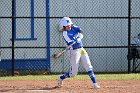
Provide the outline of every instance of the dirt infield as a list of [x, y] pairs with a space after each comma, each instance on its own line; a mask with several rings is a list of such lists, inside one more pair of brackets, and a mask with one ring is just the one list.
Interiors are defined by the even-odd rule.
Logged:
[[92, 85], [91, 81], [89, 80], [65, 80], [63, 85], [64, 86], [60, 88], [56, 87], [56, 81], [29, 81], [31, 80], [24, 81], [20, 81], [14, 80], [16, 81], [0, 81], [0, 93], [140, 93], [140, 80], [124, 81], [125, 80], [121, 81], [111, 80], [112, 81], [106, 80], [99, 80], [98, 83], [100, 83], [101, 87], [100, 89], [95, 89]]

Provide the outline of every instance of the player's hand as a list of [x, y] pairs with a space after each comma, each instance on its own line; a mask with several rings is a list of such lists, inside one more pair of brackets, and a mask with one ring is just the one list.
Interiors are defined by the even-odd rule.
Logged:
[[77, 43], [80, 43], [81, 42], [81, 38], [77, 38]]

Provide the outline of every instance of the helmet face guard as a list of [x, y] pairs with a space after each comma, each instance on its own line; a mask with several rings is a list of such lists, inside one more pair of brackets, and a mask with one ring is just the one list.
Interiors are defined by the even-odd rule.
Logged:
[[71, 30], [71, 25], [66, 25], [68, 26], [64, 26], [64, 30]]

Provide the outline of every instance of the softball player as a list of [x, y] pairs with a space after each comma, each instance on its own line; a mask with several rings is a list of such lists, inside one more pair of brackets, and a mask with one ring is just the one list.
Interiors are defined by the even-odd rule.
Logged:
[[71, 45], [73, 42], [73, 45], [69, 48], [68, 52], [67, 50], [70, 60], [71, 68], [70, 72], [67, 73], [63, 75], [59, 76], [57, 83], [57, 84], [59, 87], [62, 86], [63, 82], [64, 79], [76, 76], [78, 73], [78, 68], [79, 62], [82, 62], [83, 67], [84, 67], [88, 74], [91, 79], [92, 83], [93, 81], [93, 86], [96, 88], [100, 88], [100, 87], [96, 82], [96, 80], [93, 70], [89, 57], [86, 51], [83, 47], [82, 41], [81, 41], [83, 37], [83, 35], [81, 29], [77, 26], [73, 25], [73, 24], [70, 18], [68, 17], [63, 17], [60, 21], [60, 26], [62, 29], [60, 30], [63, 30], [63, 36], [67, 46]]

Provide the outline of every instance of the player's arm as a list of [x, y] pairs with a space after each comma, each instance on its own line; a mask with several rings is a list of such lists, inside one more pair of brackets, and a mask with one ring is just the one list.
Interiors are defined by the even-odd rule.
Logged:
[[78, 34], [80, 35], [78, 36], [81, 40], [83, 37], [83, 31], [80, 30]]
[[77, 39], [79, 38], [82, 39], [83, 37], [83, 32], [81, 28], [75, 25], [73, 26], [75, 30], [76, 30], [78, 34]]
[[68, 46], [77, 42], [76, 41], [73, 37], [70, 37], [68, 36], [66, 31], [64, 31], [63, 34], [63, 36], [65, 40], [66, 41]]
[[83, 32], [80, 30], [78, 34], [77, 41], [77, 43], [80, 43], [82, 38], [83, 38]]

